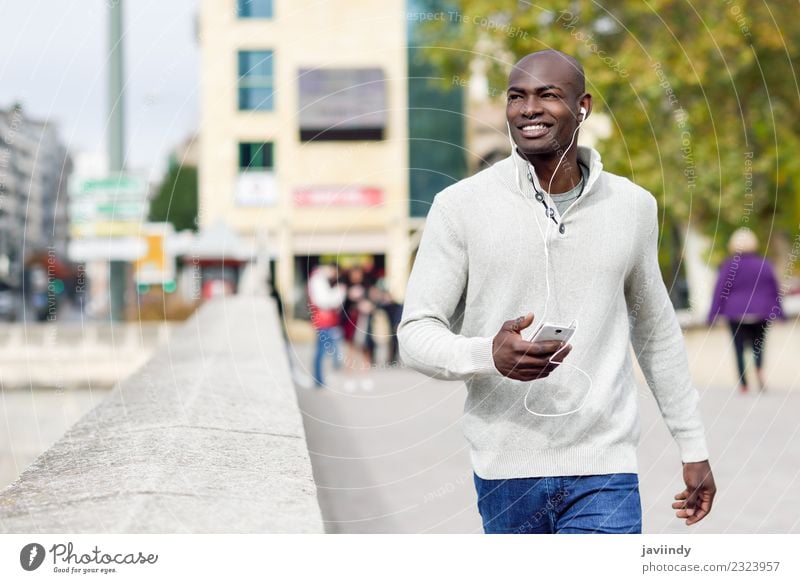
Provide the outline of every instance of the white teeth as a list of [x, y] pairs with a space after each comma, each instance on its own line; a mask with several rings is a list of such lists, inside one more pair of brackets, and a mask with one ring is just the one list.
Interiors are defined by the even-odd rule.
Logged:
[[521, 130], [526, 131], [537, 130], [546, 129], [547, 125], [546, 127], [544, 124], [537, 124], [535, 125], [524, 126]]

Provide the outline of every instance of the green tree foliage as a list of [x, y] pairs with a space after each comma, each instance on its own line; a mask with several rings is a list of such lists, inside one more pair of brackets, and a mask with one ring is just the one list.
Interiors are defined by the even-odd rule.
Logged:
[[168, 172], [150, 206], [149, 220], [159, 222], [171, 222], [177, 231], [188, 229], [197, 231], [198, 193], [198, 177], [197, 168], [192, 166], [175, 166]]
[[[718, 258], [731, 232], [742, 225], [755, 229], [764, 244], [780, 233], [792, 237], [798, 230], [800, 207], [795, 189], [800, 182], [799, 83], [793, 64], [797, 60], [800, 31], [796, 0], [716, 0], [705, 2], [682, 0], [583, 0], [577, 1], [453, 0], [439, 18], [422, 17], [430, 59], [446, 75], [466, 76], [476, 60], [487, 69], [490, 84], [502, 98], [510, 66], [524, 54], [551, 47], [576, 56], [587, 71], [587, 90], [594, 95], [594, 109], [610, 116], [613, 134], [600, 145], [606, 169], [627, 176], [651, 191], [658, 198], [663, 219], [662, 232], [692, 223], [712, 237]], [[446, 25], [454, 20], [461, 25], [454, 30]]]

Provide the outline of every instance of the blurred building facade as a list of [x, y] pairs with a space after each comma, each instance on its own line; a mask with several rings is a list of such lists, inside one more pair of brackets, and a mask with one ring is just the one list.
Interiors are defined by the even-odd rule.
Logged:
[[279, 0], [202, 0], [199, 29], [202, 60], [202, 106], [199, 157], [199, 222], [201, 230], [221, 221], [234, 229], [238, 236], [253, 242], [267, 240], [275, 278], [290, 317], [304, 318], [306, 281], [313, 264], [329, 258], [366, 263], [384, 276], [388, 288], [396, 297], [402, 297], [409, 272], [409, 199], [407, 45], [407, 22], [401, 18], [406, 0], [352, 0], [346, 3]]
[[59, 260], [66, 258], [69, 231], [67, 205], [67, 188], [72, 169], [72, 161], [53, 124], [28, 118], [19, 104], [4, 110], [0, 108], [0, 281], [14, 290], [21, 286], [26, 263], [31, 257], [51, 254]]
[[446, 0], [408, 0], [406, 8], [408, 55], [408, 73], [410, 189], [410, 211], [412, 231], [412, 249], [416, 248], [424, 221], [434, 197], [437, 193], [466, 176], [468, 153], [470, 149], [465, 132], [465, 83], [457, 76], [446, 76], [430, 62], [431, 51], [442, 50], [431, 46], [430, 37], [424, 34], [422, 28], [431, 16], [438, 18], [446, 16], [445, 25], [456, 29], [460, 24], [449, 16], [454, 14], [452, 5], [448, 5]]

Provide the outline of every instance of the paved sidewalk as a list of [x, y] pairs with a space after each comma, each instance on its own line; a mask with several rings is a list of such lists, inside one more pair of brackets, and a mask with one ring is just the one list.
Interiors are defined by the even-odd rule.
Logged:
[[68, 429], [84, 415], [100, 403], [110, 392], [109, 388], [55, 390], [38, 387], [32, 390], [19, 389], [8, 390], [0, 385], [0, 433], [3, 437], [0, 441], [0, 491], [15, 480], [35, 459], [59, 440]]
[[[323, 516], [328, 532], [358, 533], [481, 533], [468, 454], [459, 424], [465, 395], [463, 383], [436, 381], [408, 369], [375, 369], [366, 375], [374, 381], [374, 388], [345, 391], [347, 377], [338, 372], [331, 376], [331, 389], [298, 389]], [[640, 475], [645, 533], [800, 533], [800, 425], [796, 420], [800, 405], [800, 369], [794, 363], [800, 353], [800, 334], [793, 323], [776, 326], [769, 338], [766, 356], [771, 389], [765, 394], [741, 396], [734, 392], [735, 379], [733, 359], [724, 327], [687, 333], [691, 368], [701, 395], [701, 404], [719, 492], [711, 516], [691, 529], [675, 518], [671, 506], [673, 495], [683, 488], [679, 456], [649, 391], [643, 385], [639, 392], [641, 411]], [[295, 347], [299, 363], [310, 363], [310, 345]]]

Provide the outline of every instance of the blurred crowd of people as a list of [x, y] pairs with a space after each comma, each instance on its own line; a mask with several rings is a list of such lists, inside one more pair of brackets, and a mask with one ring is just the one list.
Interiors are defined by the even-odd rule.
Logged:
[[[316, 387], [325, 387], [324, 372], [325, 357], [330, 356], [336, 369], [344, 367], [346, 375], [345, 390], [371, 390], [373, 381], [367, 373], [377, 364], [379, 346], [386, 346], [386, 353], [380, 365], [391, 366], [399, 365], [397, 330], [402, 314], [402, 305], [394, 300], [383, 281], [361, 267], [339, 270], [336, 265], [324, 264], [313, 270], [309, 279], [308, 290], [311, 318], [317, 337], [313, 366], [314, 383]], [[383, 331], [379, 331], [381, 317], [383, 320]], [[346, 348], [342, 351], [342, 342]]]

